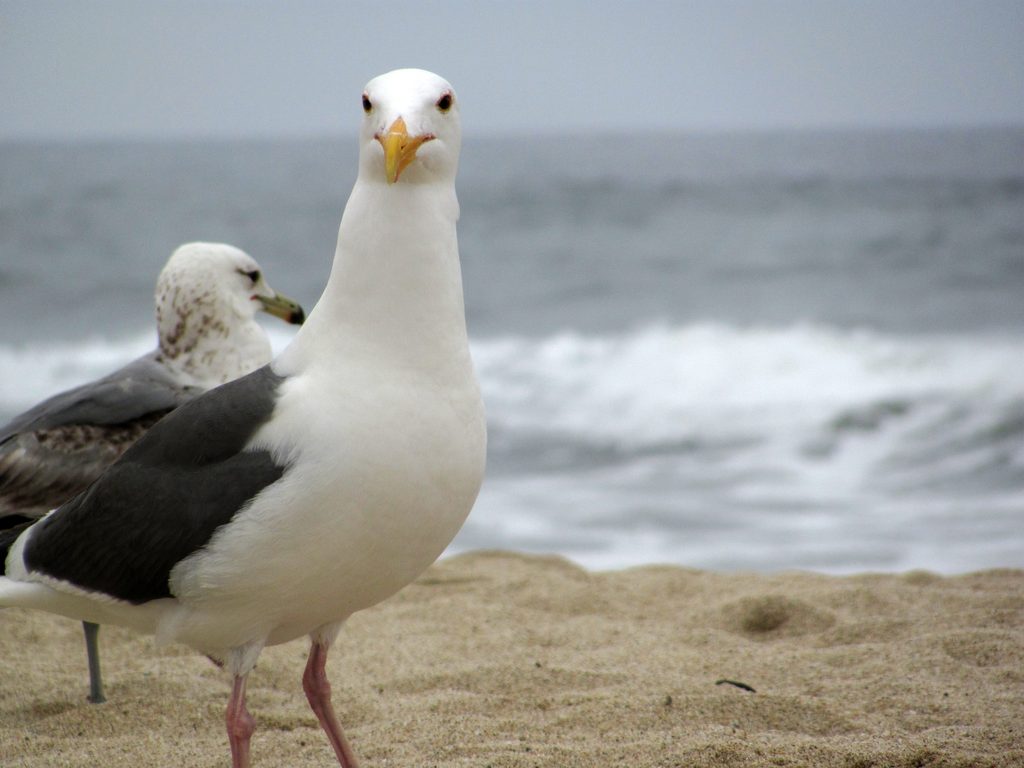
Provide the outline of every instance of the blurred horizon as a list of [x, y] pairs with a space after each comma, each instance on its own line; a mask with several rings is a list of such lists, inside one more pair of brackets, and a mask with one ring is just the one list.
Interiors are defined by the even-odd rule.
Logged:
[[[683, 137], [699, 139], [815, 137], [822, 138], [846, 138], [860, 136], [883, 137], [887, 135], [958, 135], [1015, 132], [1024, 130], [1024, 120], [1016, 122], [929, 125], [925, 124], [887, 125], [856, 125], [702, 128], [682, 127], [644, 130], [632, 132], [611, 128], [578, 136], [587, 141], [620, 140], [666, 137]], [[30, 146], [34, 145], [73, 146], [91, 146], [163, 144], [167, 145], [214, 144], [311, 143], [346, 142], [358, 135], [358, 128], [341, 126], [341, 130], [305, 133], [218, 135], [194, 134], [168, 135], [80, 135], [72, 136], [44, 135], [0, 137], [0, 146]], [[548, 142], [565, 139], [566, 135], [553, 131], [478, 131], [463, 135], [463, 142], [506, 140]]]

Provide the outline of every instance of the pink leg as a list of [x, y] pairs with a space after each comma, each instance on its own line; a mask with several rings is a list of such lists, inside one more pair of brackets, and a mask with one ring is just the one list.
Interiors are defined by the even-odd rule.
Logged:
[[245, 707], [245, 699], [247, 675], [243, 675], [234, 678], [233, 688], [228, 704], [226, 715], [226, 722], [232, 757], [232, 768], [249, 768], [250, 762], [250, 739], [255, 729], [255, 721]]
[[318, 641], [313, 641], [303, 677], [303, 688], [312, 709], [316, 715], [332, 746], [342, 768], [358, 768], [355, 756], [343, 734], [331, 702], [331, 687], [326, 675], [325, 667], [327, 655], [327, 645]]

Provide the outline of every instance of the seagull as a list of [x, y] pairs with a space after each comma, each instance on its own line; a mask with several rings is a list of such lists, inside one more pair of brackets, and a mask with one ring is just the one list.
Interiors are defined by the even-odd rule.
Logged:
[[96, 477], [162, 416], [204, 391], [243, 375], [271, 361], [272, 351], [265, 331], [254, 318], [261, 310], [295, 324], [304, 322], [302, 307], [270, 288], [258, 263], [245, 252], [228, 244], [195, 242], [182, 245], [174, 251], [158, 276], [155, 293], [158, 347], [104, 377], [50, 397], [0, 427], [0, 526], [4, 518], [37, 518], [85, 489]]
[[[102, 378], [52, 396], [0, 427], [0, 528], [9, 528], [38, 518], [84, 490], [133, 443], [165, 414], [201, 393], [265, 365], [273, 357], [266, 332], [254, 318], [262, 310], [292, 323], [302, 324], [304, 312], [298, 304], [270, 288], [257, 261], [243, 251], [228, 244], [194, 242], [175, 249], [158, 278], [155, 291], [158, 348]], [[87, 621], [85, 628], [90, 674], [90, 702], [104, 702], [96, 635], [99, 627]]]
[[308, 636], [311, 645], [301, 684], [342, 768], [358, 765], [334, 712], [324, 664], [346, 618], [389, 597], [416, 578], [443, 552], [468, 516], [483, 479], [486, 450], [485, 415], [468, 345], [456, 230], [459, 208], [454, 186], [461, 138], [458, 100], [449, 82], [425, 70], [401, 69], [373, 78], [363, 93], [358, 176], [342, 217], [333, 267], [323, 295], [288, 347], [269, 364], [192, 400], [160, 420], [86, 491], [16, 536], [1, 537], [0, 607], [23, 606], [102, 623], [115, 623], [155, 635], [158, 642], [182, 642], [221, 663], [232, 683], [225, 719], [234, 768], [247, 768], [255, 722], [245, 706], [247, 678], [264, 647]]

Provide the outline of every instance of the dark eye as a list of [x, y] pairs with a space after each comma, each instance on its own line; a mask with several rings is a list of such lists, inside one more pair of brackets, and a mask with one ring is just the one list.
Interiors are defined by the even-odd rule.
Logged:
[[362, 103], [364, 112], [369, 113], [371, 112], [373, 106], [371, 101], [365, 92], [362, 96]]
[[249, 278], [254, 284], [258, 282], [261, 276], [259, 270], [246, 271], [239, 268], [239, 273]]
[[436, 103], [437, 108], [442, 112], [446, 112], [452, 107], [453, 99], [451, 92], [445, 92]]

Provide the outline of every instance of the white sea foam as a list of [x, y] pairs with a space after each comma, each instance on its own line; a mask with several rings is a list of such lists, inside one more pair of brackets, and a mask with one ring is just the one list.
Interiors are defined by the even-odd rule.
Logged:
[[616, 336], [590, 337], [570, 333], [538, 339], [510, 338], [478, 342], [474, 347], [495, 437], [491, 476], [461, 546], [490, 545], [503, 541], [528, 549], [557, 548], [595, 567], [667, 560], [711, 567], [809, 567], [835, 571], [923, 567], [946, 571], [1004, 562], [1010, 546], [1024, 546], [1024, 339], [941, 336], [904, 337], [807, 325], [778, 328], [701, 324], [683, 327], [651, 327]]
[[[455, 547], [500, 546], [535, 551], [559, 551], [595, 568], [665, 560], [709, 567], [801, 567], [835, 571], [923, 567], [945, 571], [1024, 562], [1024, 339], [978, 336], [898, 336], [809, 325], [747, 328], [708, 323], [675, 327], [653, 326], [615, 335], [562, 334], [475, 339], [472, 346], [488, 408], [492, 436], [488, 478], [476, 510]], [[149, 334], [113, 341], [95, 339], [79, 344], [0, 345], [0, 415], [10, 417], [48, 395], [103, 374], [150, 348]], [[267, 326], [277, 352], [293, 336], [291, 329]]]
[[[886, 403], [898, 411], [898, 404], [941, 398], [1000, 401], [1024, 390], [1024, 340], [970, 337], [900, 337], [806, 325], [783, 328], [739, 328], [715, 324], [700, 324], [683, 327], [650, 327], [625, 334], [599, 337], [568, 333], [537, 339], [521, 337], [479, 341], [472, 348], [488, 399], [490, 417], [501, 427], [557, 431], [613, 441], [628, 446], [679, 440], [712, 430], [720, 436], [775, 429], [788, 432], [844, 415], [850, 421], [884, 420]], [[855, 411], [879, 405], [878, 414]]]

